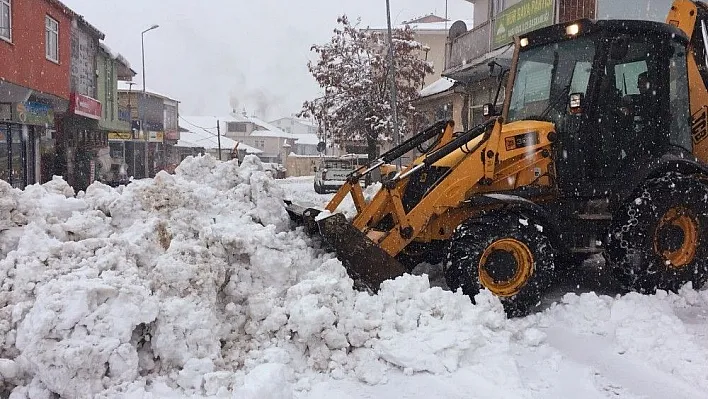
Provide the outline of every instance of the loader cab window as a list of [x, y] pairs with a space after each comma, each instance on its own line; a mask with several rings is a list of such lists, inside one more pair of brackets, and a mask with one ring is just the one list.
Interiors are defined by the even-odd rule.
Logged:
[[595, 39], [589, 36], [571, 40], [531, 48], [520, 53], [507, 119], [511, 122], [521, 120], [541, 120], [553, 122], [559, 124], [568, 114], [567, 106], [570, 93], [586, 93], [588, 86], [593, 59], [595, 55]]

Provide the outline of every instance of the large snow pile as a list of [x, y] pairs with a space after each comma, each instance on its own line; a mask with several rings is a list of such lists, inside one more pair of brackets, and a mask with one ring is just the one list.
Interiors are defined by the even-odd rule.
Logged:
[[[404, 276], [384, 284], [378, 295], [355, 291], [341, 263], [310, 240], [300, 229], [291, 231], [282, 200], [283, 190], [265, 171], [256, 157], [248, 157], [241, 166], [207, 157], [187, 158], [172, 176], [161, 172], [155, 179], [136, 181], [118, 190], [97, 183], [77, 195], [60, 179], [19, 191], [0, 181], [0, 226], [13, 226], [0, 234], [0, 397], [27, 398], [142, 397], [208, 396], [246, 398], [287, 398], [317, 394], [328, 381], [355, 381], [374, 386], [411, 374], [448, 375], [465, 371], [499, 388], [489, 397], [529, 397], [522, 368], [542, 363], [558, 373], [562, 360], [553, 347], [553, 335], [564, 325], [579, 333], [560, 343], [573, 347], [585, 335], [614, 338], [613, 343], [651, 367], [673, 373], [690, 389], [708, 390], [708, 348], [693, 342], [695, 336], [676, 322], [678, 309], [708, 310], [708, 294], [687, 289], [681, 295], [614, 298], [570, 295], [543, 314], [519, 320], [507, 320], [499, 301], [483, 292], [473, 306], [466, 296], [431, 287], [426, 276]], [[531, 356], [519, 364], [518, 352], [539, 352], [538, 362]], [[534, 386], [533, 392], [549, 394], [549, 386]]]

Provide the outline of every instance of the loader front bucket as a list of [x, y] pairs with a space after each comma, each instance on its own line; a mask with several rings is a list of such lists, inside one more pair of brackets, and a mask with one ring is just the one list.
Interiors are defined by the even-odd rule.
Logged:
[[355, 280], [355, 284], [360, 284], [375, 292], [379, 289], [381, 283], [386, 280], [395, 278], [407, 272], [399, 262], [347, 221], [344, 215], [338, 213], [320, 220], [316, 222], [324, 242], [336, 252], [338, 259], [342, 261], [349, 275]]

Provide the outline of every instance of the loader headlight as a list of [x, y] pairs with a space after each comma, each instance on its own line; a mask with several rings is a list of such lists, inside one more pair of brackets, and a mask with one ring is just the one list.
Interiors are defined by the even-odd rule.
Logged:
[[529, 39], [525, 37], [520, 39], [520, 45], [521, 47], [525, 47], [528, 46], [529, 42]]
[[573, 114], [577, 114], [582, 113], [582, 109], [584, 97], [583, 93], [574, 93], [570, 95], [569, 102], [569, 108], [571, 113]]
[[582, 94], [580, 93], [575, 93], [570, 96], [570, 108], [580, 108], [582, 105]]
[[575, 23], [577, 24], [572, 24], [567, 26], [566, 29], [566, 33], [571, 36], [577, 35], [580, 31], [580, 27], [579, 24]]

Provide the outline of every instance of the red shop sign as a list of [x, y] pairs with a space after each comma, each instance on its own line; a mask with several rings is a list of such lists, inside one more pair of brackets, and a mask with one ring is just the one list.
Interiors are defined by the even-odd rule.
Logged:
[[102, 115], [102, 105], [99, 101], [87, 96], [76, 93], [71, 93], [70, 100], [70, 112], [74, 114], [93, 119], [100, 120]]

